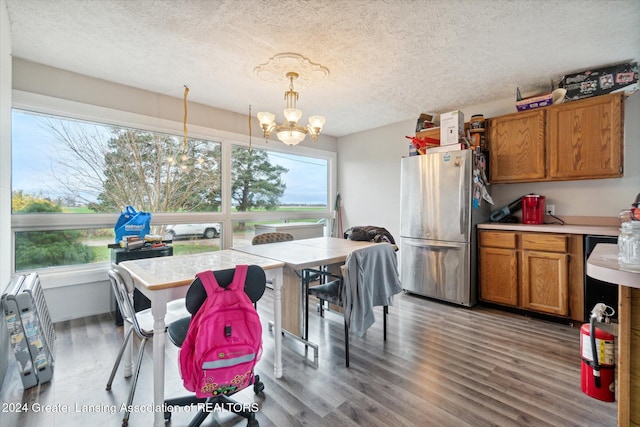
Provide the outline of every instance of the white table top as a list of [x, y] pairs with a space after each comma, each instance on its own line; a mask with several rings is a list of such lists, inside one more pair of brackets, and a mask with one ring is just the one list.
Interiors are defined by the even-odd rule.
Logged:
[[139, 284], [151, 290], [156, 290], [186, 285], [190, 284], [197, 273], [208, 270], [214, 271], [233, 268], [237, 265], [257, 265], [266, 270], [285, 266], [283, 262], [228, 249], [221, 251], [165, 257], [148, 258], [137, 260], [125, 261], [119, 264], [124, 266]]
[[596, 279], [606, 282], [636, 288], [640, 288], [640, 272], [636, 272], [624, 269], [619, 265], [617, 256], [618, 254], [618, 246], [615, 244], [605, 244], [601, 243], [596, 245], [594, 249], [589, 256], [587, 262], [587, 275]]
[[281, 261], [285, 263], [290, 267], [296, 270], [321, 265], [325, 265], [344, 262], [349, 253], [356, 249], [377, 244], [372, 242], [358, 241], [328, 237], [320, 237], [315, 238], [265, 244], [235, 247], [232, 249], [245, 253]]

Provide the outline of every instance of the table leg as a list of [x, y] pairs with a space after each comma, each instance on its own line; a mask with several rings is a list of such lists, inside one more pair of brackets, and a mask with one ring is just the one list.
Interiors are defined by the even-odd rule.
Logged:
[[[305, 337], [305, 332], [302, 327], [303, 309], [303, 305], [301, 299], [302, 293], [300, 279], [297, 272], [291, 268], [285, 267], [283, 272], [279, 277], [283, 280], [274, 281], [274, 310], [277, 314], [278, 328], [275, 327], [276, 314], [274, 312], [274, 333], [276, 336], [276, 363], [281, 364], [281, 340], [283, 334], [300, 342], [305, 345], [305, 358], [307, 355], [307, 349], [310, 345], [314, 352], [314, 366], [317, 367], [318, 357], [318, 345], [308, 341]], [[278, 371], [276, 367], [276, 379], [282, 375], [282, 370]], [[276, 289], [276, 283], [280, 285]], [[284, 307], [284, 313], [282, 313], [282, 307]]]
[[282, 361], [282, 311], [281, 313], [282, 305], [282, 292], [283, 278], [282, 269], [279, 269], [273, 281], [274, 295], [274, 328], [275, 350], [274, 373], [275, 378], [281, 378], [283, 374]]
[[153, 353], [153, 366], [154, 408], [154, 427], [163, 427], [165, 424], [164, 417], [164, 413], [161, 409], [164, 403], [165, 353], [165, 332], [166, 326], [165, 322], [166, 306], [166, 301], [152, 301], [152, 313], [154, 320]]
[[289, 332], [293, 336], [300, 338], [304, 335], [301, 322], [302, 312], [302, 304], [301, 279], [298, 273], [292, 268], [285, 266], [283, 270], [283, 279], [282, 284], [283, 292], [281, 297], [283, 303], [284, 311], [282, 314], [282, 328]]

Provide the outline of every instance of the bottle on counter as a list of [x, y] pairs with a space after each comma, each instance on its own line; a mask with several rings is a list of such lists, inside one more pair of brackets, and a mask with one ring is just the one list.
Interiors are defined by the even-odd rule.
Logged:
[[640, 221], [629, 221], [621, 223], [620, 232], [618, 239], [618, 257], [619, 265], [623, 268], [635, 271], [640, 271]]

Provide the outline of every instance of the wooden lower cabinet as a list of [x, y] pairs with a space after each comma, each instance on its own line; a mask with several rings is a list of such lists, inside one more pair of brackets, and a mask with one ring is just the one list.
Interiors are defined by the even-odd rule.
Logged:
[[518, 306], [518, 287], [517, 252], [512, 250], [487, 247], [480, 249], [480, 297], [482, 300], [516, 307]]
[[583, 303], [583, 259], [582, 236], [551, 233], [497, 231], [488, 231], [480, 230], [479, 235], [479, 299], [483, 301], [582, 321]]
[[561, 316], [567, 316], [569, 311], [568, 304], [568, 255], [564, 254], [530, 251], [523, 251], [521, 257], [522, 261], [521, 282], [521, 306], [525, 309], [543, 312]]

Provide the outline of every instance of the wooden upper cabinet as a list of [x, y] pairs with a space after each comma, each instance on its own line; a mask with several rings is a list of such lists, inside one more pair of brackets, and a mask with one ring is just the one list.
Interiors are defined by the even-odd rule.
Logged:
[[558, 180], [604, 178], [622, 177], [622, 148], [623, 144], [622, 107], [622, 93], [586, 99], [578, 103], [572, 102], [549, 109], [547, 113], [550, 152], [549, 175], [551, 179]]
[[623, 166], [623, 93], [617, 93], [590, 98], [542, 108], [526, 112], [510, 114], [489, 120], [490, 182], [497, 183], [549, 181], [622, 177]]
[[524, 182], [542, 180], [546, 178], [545, 167], [545, 109], [522, 113], [517, 113], [499, 117], [491, 120], [490, 133], [490, 168], [490, 181], [495, 183], [506, 182]]

